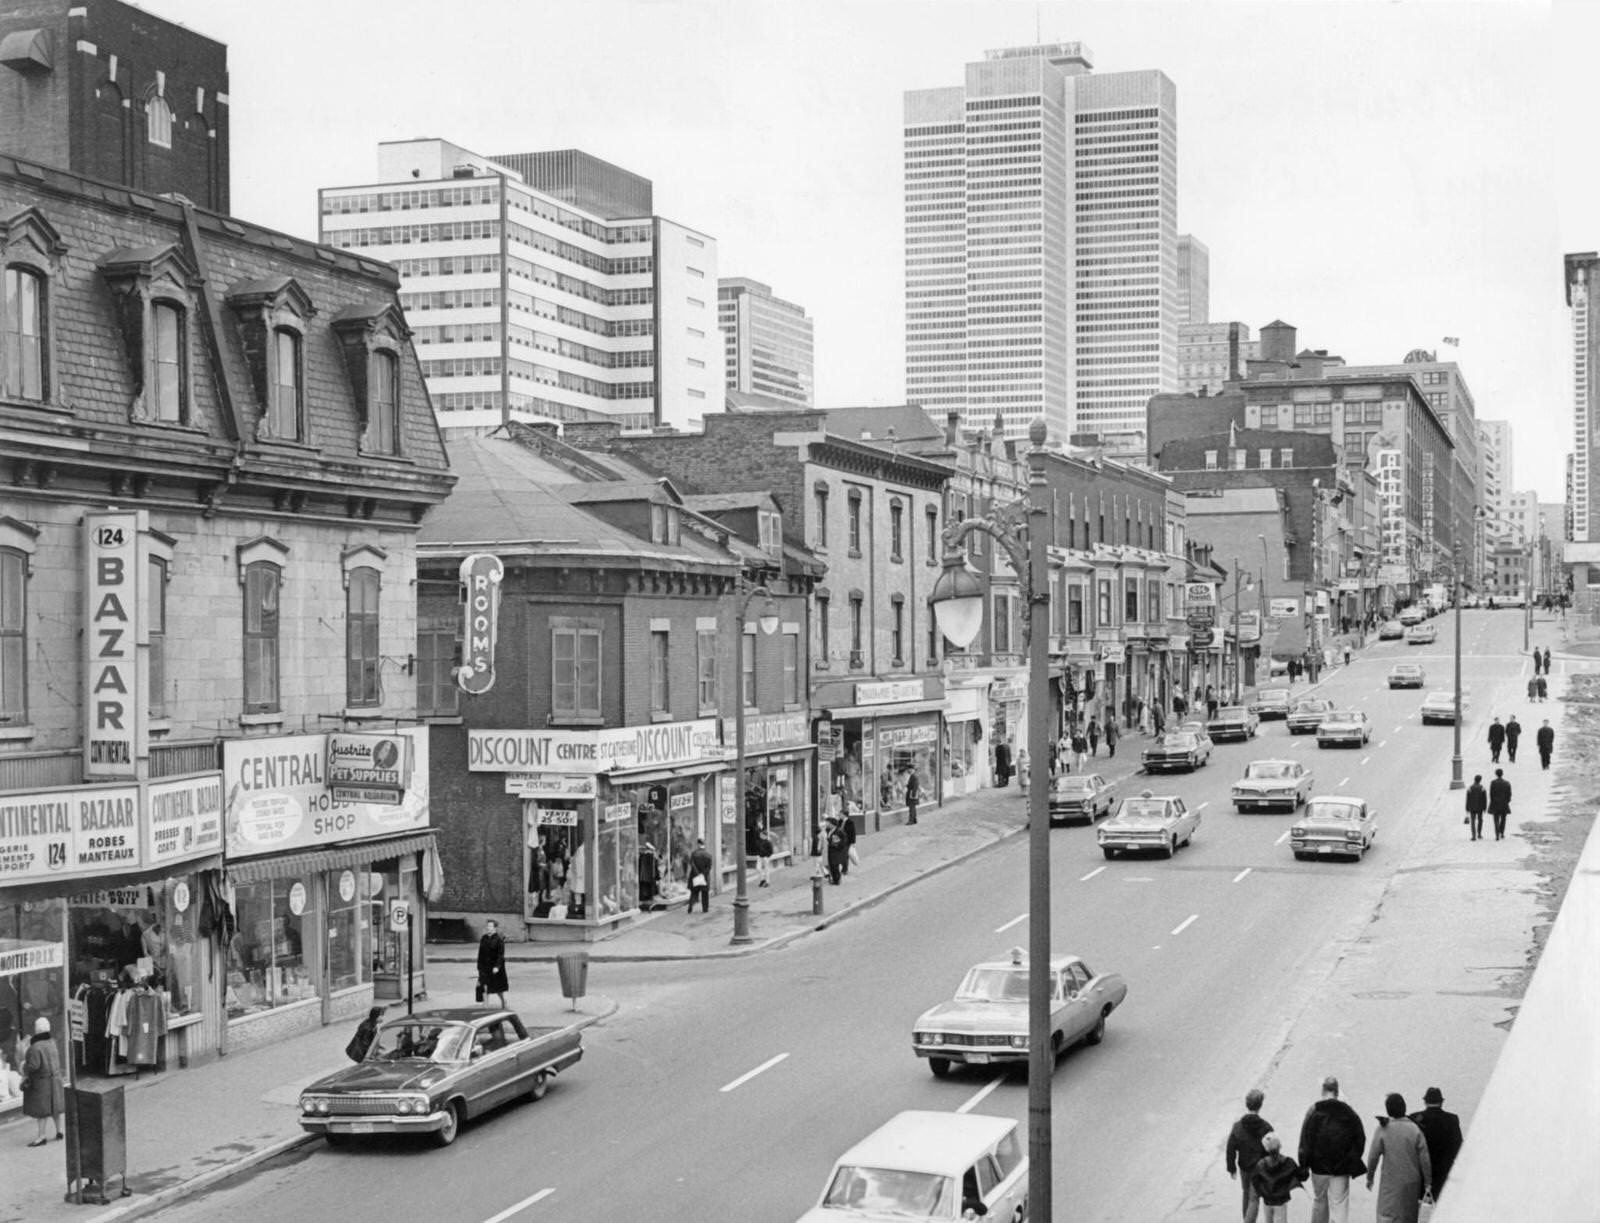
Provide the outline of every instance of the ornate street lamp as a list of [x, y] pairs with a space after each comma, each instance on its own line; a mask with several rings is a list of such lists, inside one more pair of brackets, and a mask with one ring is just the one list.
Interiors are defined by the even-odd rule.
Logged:
[[758, 597], [766, 601], [756, 623], [763, 635], [770, 636], [781, 626], [778, 609], [765, 585], [749, 587], [742, 575], [736, 593], [740, 600], [736, 617], [736, 634], [738, 665], [735, 722], [737, 783], [736, 794], [735, 898], [733, 903], [734, 927], [731, 943], [735, 945], [750, 944], [753, 940], [750, 929], [748, 891], [746, 805], [747, 798], [746, 757], [746, 701], [743, 657], [746, 620], [751, 603]]
[[1028, 1217], [1048, 1221], [1052, 1216], [1051, 1075], [1055, 1058], [1050, 1039], [1050, 846], [1047, 802], [1049, 742], [1049, 584], [1047, 528], [1050, 500], [1044, 469], [1045, 424], [1038, 419], [1029, 426], [1029, 497], [944, 528], [945, 565], [929, 596], [940, 633], [960, 650], [975, 638], [983, 620], [985, 597], [983, 582], [966, 566], [961, 544], [974, 531], [990, 536], [1004, 551], [1020, 581], [1030, 615], [1023, 629], [1029, 656], [1029, 722], [1027, 739], [1031, 765], [1029, 792], [1028, 1109], [1029, 1156]]

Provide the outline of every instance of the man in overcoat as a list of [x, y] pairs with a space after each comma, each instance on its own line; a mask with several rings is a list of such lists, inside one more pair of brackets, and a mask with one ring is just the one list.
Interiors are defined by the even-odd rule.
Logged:
[[1465, 808], [1470, 828], [1470, 840], [1481, 839], [1484, 813], [1487, 809], [1488, 795], [1482, 784], [1482, 775], [1475, 775], [1472, 783], [1465, 795]]
[[1503, 839], [1507, 820], [1511, 810], [1512, 786], [1503, 776], [1503, 770], [1495, 769], [1495, 780], [1490, 783], [1488, 794], [1488, 810], [1493, 822], [1496, 840]]
[[1499, 763], [1501, 752], [1505, 742], [1506, 731], [1504, 726], [1496, 715], [1488, 729], [1487, 737], [1493, 763]]
[[1505, 745], [1510, 764], [1515, 762], [1522, 728], [1514, 713], [1505, 725]]
[[1410, 1116], [1422, 1131], [1429, 1153], [1431, 1168], [1431, 1192], [1437, 1203], [1449, 1172], [1463, 1144], [1463, 1137], [1458, 1115], [1444, 1110], [1442, 1106], [1444, 1099], [1439, 1088], [1430, 1086], [1423, 1095], [1425, 1109]]
[[1536, 735], [1536, 744], [1540, 756], [1542, 769], [1548, 770], [1553, 750], [1554, 732], [1546, 718]]

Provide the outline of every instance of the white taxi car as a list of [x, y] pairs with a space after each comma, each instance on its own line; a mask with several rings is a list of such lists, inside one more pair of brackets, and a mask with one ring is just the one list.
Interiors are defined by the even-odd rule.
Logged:
[[1328, 856], [1349, 857], [1360, 860], [1371, 846], [1376, 834], [1375, 815], [1364, 799], [1351, 796], [1323, 796], [1310, 800], [1301, 816], [1290, 829], [1290, 844], [1296, 860]]

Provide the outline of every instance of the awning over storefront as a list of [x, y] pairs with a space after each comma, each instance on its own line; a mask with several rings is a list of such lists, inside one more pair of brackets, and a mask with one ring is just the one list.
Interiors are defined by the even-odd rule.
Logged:
[[942, 712], [946, 707], [946, 700], [942, 697], [938, 699], [874, 705], [860, 705], [835, 707], [824, 710], [824, 714], [833, 721], [841, 720], [912, 715], [934, 712]]
[[434, 846], [434, 834], [431, 830], [390, 839], [382, 839], [288, 854], [278, 857], [254, 858], [227, 863], [228, 881], [235, 884], [260, 882], [270, 879], [342, 869], [429, 850]]
[[26, 902], [57, 898], [67, 898], [89, 892], [139, 886], [171, 877], [222, 868], [222, 854], [211, 854], [203, 857], [167, 863], [138, 870], [53, 881], [6, 885], [4, 892], [7, 901]]

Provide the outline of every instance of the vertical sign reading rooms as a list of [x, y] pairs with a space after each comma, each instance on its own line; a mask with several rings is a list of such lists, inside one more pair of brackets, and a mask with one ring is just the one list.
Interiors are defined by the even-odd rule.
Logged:
[[84, 776], [92, 779], [134, 778], [137, 758], [145, 754], [146, 686], [144, 671], [149, 661], [141, 656], [140, 643], [144, 639], [145, 567], [140, 561], [140, 513], [111, 511], [84, 515], [85, 594], [84, 739]]
[[501, 581], [503, 577], [503, 564], [492, 554], [471, 554], [463, 559], [459, 571], [463, 594], [465, 624], [463, 661], [454, 674], [459, 687], [470, 695], [487, 693], [494, 684], [494, 657]]

